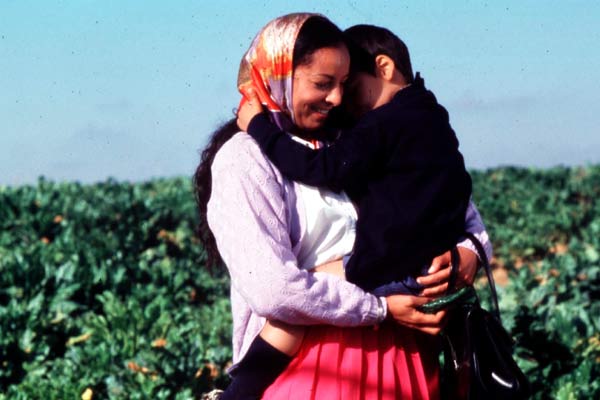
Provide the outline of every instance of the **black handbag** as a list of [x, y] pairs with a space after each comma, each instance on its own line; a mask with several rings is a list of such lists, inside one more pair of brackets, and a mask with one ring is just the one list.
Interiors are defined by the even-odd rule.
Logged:
[[[489, 312], [482, 308], [473, 288], [467, 288], [459, 298], [452, 303], [447, 324], [442, 333], [444, 361], [441, 377], [441, 395], [443, 399], [453, 400], [472, 399], [525, 399], [530, 397], [530, 387], [527, 379], [512, 357], [513, 349], [513, 340], [501, 324], [497, 296], [494, 281], [488, 260], [482, 245], [474, 235], [466, 234], [476, 247], [486, 273], [492, 296], [494, 312]], [[454, 251], [450, 284], [454, 283], [459, 262], [456, 251]]]

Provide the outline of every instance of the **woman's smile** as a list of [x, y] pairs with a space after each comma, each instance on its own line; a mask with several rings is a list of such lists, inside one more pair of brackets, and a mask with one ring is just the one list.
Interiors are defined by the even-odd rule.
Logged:
[[348, 76], [350, 59], [346, 47], [339, 47], [323, 48], [314, 52], [311, 63], [297, 66], [294, 72], [292, 95], [292, 105], [295, 125], [302, 129], [313, 130], [322, 127], [331, 109], [341, 103], [343, 92], [343, 86]]

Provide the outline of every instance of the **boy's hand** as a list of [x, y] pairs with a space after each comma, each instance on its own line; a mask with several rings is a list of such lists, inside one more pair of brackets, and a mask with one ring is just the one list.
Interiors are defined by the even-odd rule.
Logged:
[[[437, 296], [445, 294], [447, 290], [450, 273], [450, 266], [451, 256], [449, 251], [433, 259], [428, 275], [417, 278], [417, 282], [426, 287], [421, 294], [423, 296]], [[458, 246], [458, 250], [460, 257], [460, 264], [458, 270], [456, 284], [457, 288], [473, 284], [474, 279], [477, 271], [478, 261], [477, 255], [472, 251], [466, 248]]]
[[254, 89], [248, 89], [245, 94], [245, 99], [240, 106], [237, 113], [237, 124], [241, 131], [246, 132], [249, 124], [253, 117], [259, 114], [263, 111], [262, 105], [256, 92]]

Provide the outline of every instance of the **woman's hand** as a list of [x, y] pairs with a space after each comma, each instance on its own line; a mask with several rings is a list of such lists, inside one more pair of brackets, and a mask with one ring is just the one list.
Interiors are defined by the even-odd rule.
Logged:
[[388, 309], [388, 318], [392, 318], [397, 323], [423, 332], [428, 334], [435, 335], [440, 332], [444, 324], [444, 319], [446, 315], [446, 311], [442, 310], [434, 314], [426, 314], [418, 311], [417, 307], [426, 303], [432, 300], [431, 298], [421, 297], [406, 295], [391, 295], [386, 298]]
[[258, 96], [254, 89], [251, 88], [245, 91], [245, 98], [242, 102], [238, 110], [237, 115], [237, 124], [241, 131], [246, 132], [249, 124], [253, 117], [259, 114], [263, 111], [262, 105]]
[[[426, 287], [420, 296], [431, 297], [439, 296], [446, 293], [451, 270], [450, 265], [451, 259], [450, 250], [434, 259], [427, 275], [417, 278], [417, 282]], [[474, 252], [464, 247], [458, 247], [460, 259], [460, 264], [458, 270], [456, 284], [457, 288], [473, 284], [476, 273], [479, 260]]]

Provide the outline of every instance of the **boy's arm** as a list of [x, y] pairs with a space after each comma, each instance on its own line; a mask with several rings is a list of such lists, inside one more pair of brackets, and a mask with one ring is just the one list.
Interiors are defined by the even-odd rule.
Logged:
[[[416, 280], [427, 288], [420, 294], [423, 296], [435, 296], [445, 294], [450, 270], [446, 267], [450, 261], [449, 251], [443, 255], [435, 258], [427, 275]], [[476, 274], [480, 263], [479, 256], [476, 248], [469, 239], [465, 239], [457, 244], [461, 258], [460, 265], [458, 271], [458, 279], [464, 285], [473, 283]], [[473, 234], [482, 243], [487, 257], [491, 261], [492, 253], [492, 245], [481, 217], [474, 203], [471, 201], [467, 210], [465, 224], [465, 230]], [[467, 258], [476, 262], [469, 262], [465, 259]]]
[[335, 190], [340, 190], [346, 187], [349, 183], [356, 184], [357, 180], [365, 180], [369, 171], [380, 152], [381, 147], [380, 143], [381, 139], [377, 132], [370, 132], [364, 127], [358, 127], [348, 131], [344, 131], [339, 139], [330, 146], [315, 150], [295, 141], [276, 126], [270, 119], [268, 114], [262, 113], [254, 117], [249, 123], [247, 132], [256, 140], [262, 150], [283, 175], [293, 180], [299, 181], [312, 186], [325, 186]]

